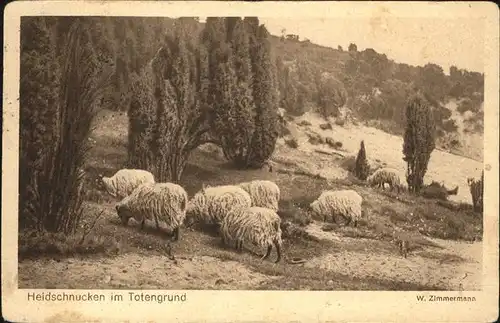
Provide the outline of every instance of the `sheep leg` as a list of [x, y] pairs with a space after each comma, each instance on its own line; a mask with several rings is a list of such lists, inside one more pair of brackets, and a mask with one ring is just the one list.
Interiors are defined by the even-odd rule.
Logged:
[[140, 229], [143, 230], [144, 230], [145, 220], [145, 218], [143, 218], [141, 222], [141, 224]]
[[236, 250], [241, 253], [242, 251], [243, 245], [243, 241], [237, 240], [236, 241]]
[[352, 217], [344, 216], [344, 218], [346, 222], [346, 226], [350, 225], [352, 219], [350, 218]]
[[335, 225], [337, 223], [336, 220], [335, 216], [335, 212], [332, 212], [331, 215], [332, 221]]
[[175, 227], [177, 228], [173, 229], [173, 241], [178, 241], [179, 239], [179, 227]]
[[159, 221], [158, 222], [158, 217], [154, 217], [155, 219], [156, 226], [157, 230], [160, 230]]
[[281, 251], [280, 244], [275, 240], [274, 239], [274, 243], [277, 253], [277, 260], [274, 262], [277, 263], [281, 260]]
[[270, 244], [267, 249], [267, 251], [265, 255], [260, 259], [263, 260], [269, 257], [270, 254], [272, 250], [272, 245]]

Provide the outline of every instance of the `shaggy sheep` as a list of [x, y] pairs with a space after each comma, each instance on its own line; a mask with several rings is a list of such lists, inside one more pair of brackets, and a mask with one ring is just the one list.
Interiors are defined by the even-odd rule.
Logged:
[[246, 241], [261, 248], [267, 248], [267, 251], [262, 258], [262, 260], [268, 258], [272, 250], [272, 246], [275, 246], [277, 253], [277, 258], [276, 263], [280, 261], [281, 257], [282, 236], [281, 225], [281, 220], [277, 213], [271, 209], [259, 207], [250, 207], [246, 208], [236, 208], [231, 211], [227, 215], [222, 221], [220, 229], [223, 242], [225, 244], [235, 243], [235, 247], [238, 251], [242, 251], [243, 242]]
[[252, 206], [262, 207], [271, 209], [277, 212], [279, 208], [278, 203], [280, 199], [280, 189], [274, 182], [266, 180], [253, 180], [255, 181], [244, 182], [237, 185], [242, 188], [249, 193], [252, 201]]
[[399, 175], [397, 170], [390, 168], [380, 168], [367, 178], [367, 182], [368, 182], [370, 186], [376, 186], [384, 189], [384, 184], [388, 183], [392, 192], [395, 188], [398, 192], [398, 193], [404, 191], [406, 187], [404, 182]]
[[186, 216], [186, 209], [188, 201], [188, 196], [183, 187], [173, 183], [148, 183], [138, 186], [132, 193], [116, 204], [116, 211], [125, 226], [132, 216], [136, 221], [141, 223], [141, 231], [144, 227], [145, 219], [155, 220], [157, 229], [159, 229], [159, 221], [164, 222], [172, 231], [175, 240], [179, 240], [179, 228], [182, 224]]
[[311, 211], [320, 217], [322, 217], [325, 223], [329, 216], [335, 224], [335, 215], [338, 214], [346, 220], [346, 225], [349, 225], [353, 221], [354, 226], [357, 226], [357, 222], [362, 216], [362, 198], [355, 190], [341, 190], [337, 191], [325, 191], [314, 201], [310, 205]]
[[245, 190], [238, 186], [231, 185], [213, 186], [204, 186], [202, 189], [192, 197], [187, 206], [187, 216], [190, 222], [197, 220], [204, 224], [213, 225], [219, 225], [221, 221], [231, 209], [241, 207], [246, 208], [251, 206], [251, 197]]
[[111, 196], [115, 197], [122, 199], [127, 196], [131, 194], [139, 185], [144, 184], [154, 184], [155, 180], [153, 174], [145, 170], [137, 169], [121, 169], [115, 173], [112, 177], [102, 177], [102, 181], [104, 186], [106, 190]]

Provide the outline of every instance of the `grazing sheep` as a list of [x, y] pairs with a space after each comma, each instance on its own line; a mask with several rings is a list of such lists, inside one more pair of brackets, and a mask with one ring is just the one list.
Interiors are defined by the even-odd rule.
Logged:
[[115, 173], [112, 177], [102, 177], [102, 181], [107, 192], [113, 197], [122, 199], [127, 196], [131, 194], [139, 185], [144, 184], [154, 184], [155, 180], [153, 174], [145, 170], [137, 169], [121, 169]]
[[342, 216], [346, 221], [346, 225], [349, 225], [353, 221], [354, 226], [357, 226], [357, 222], [362, 216], [362, 198], [355, 190], [341, 190], [337, 191], [325, 191], [314, 201], [310, 205], [311, 211], [320, 217], [322, 217], [325, 223], [329, 216], [335, 224], [335, 215], [338, 214]]
[[279, 208], [278, 203], [280, 199], [280, 190], [278, 186], [274, 182], [266, 180], [253, 180], [255, 181], [244, 182], [237, 185], [242, 188], [249, 193], [252, 201], [252, 206], [262, 207], [271, 209], [277, 212]]
[[267, 247], [267, 251], [262, 258], [262, 260], [268, 258], [272, 250], [272, 246], [275, 246], [277, 253], [277, 258], [276, 263], [280, 262], [281, 256], [282, 237], [281, 224], [281, 219], [275, 211], [267, 208], [257, 207], [250, 207], [246, 208], [233, 208], [222, 221], [220, 230], [224, 245], [225, 244], [235, 243], [235, 247], [238, 251], [242, 250], [244, 240], [256, 246], [263, 248]]
[[376, 186], [384, 189], [384, 184], [388, 183], [392, 192], [395, 188], [398, 192], [398, 193], [405, 190], [405, 182], [401, 180], [397, 170], [390, 168], [380, 168], [367, 178], [367, 182], [368, 182], [370, 186]]
[[245, 190], [238, 186], [232, 185], [224, 185], [220, 186], [204, 186], [199, 192], [194, 195], [188, 203], [187, 210], [187, 216], [190, 222], [196, 220], [209, 225], [219, 225], [221, 221], [231, 209], [241, 207], [246, 208], [251, 206], [251, 197]]
[[163, 222], [173, 231], [174, 240], [179, 240], [179, 228], [183, 223], [186, 216], [186, 209], [188, 201], [188, 196], [183, 187], [173, 183], [149, 183], [138, 186], [132, 193], [116, 204], [116, 211], [125, 226], [132, 216], [136, 221], [141, 223], [141, 231], [144, 227], [145, 219], [155, 220], [157, 229], [159, 229], [159, 221]]

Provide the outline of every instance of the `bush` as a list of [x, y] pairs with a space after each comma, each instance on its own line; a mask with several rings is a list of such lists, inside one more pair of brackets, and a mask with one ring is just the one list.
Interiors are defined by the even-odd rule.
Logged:
[[308, 134], [309, 139], [309, 143], [311, 143], [313, 145], [324, 144], [325, 142], [325, 141], [320, 135], [316, 134]]
[[355, 165], [354, 173], [357, 178], [361, 180], [366, 180], [369, 175], [370, 169], [367, 159], [366, 154], [365, 148], [364, 141], [361, 141], [360, 148], [358, 152], [358, 154], [356, 158]]
[[312, 125], [309, 121], [305, 120], [303, 120], [299, 122], [298, 125], [301, 126], [310, 126]]
[[[21, 83], [21, 133], [20, 187], [20, 228], [34, 228], [39, 231], [60, 232], [67, 234], [76, 233], [82, 214], [82, 195], [85, 172], [83, 168], [89, 147], [89, 137], [92, 123], [97, 111], [97, 107], [107, 88], [113, 69], [108, 58], [97, 55], [91, 37], [84, 23], [78, 19], [71, 22], [62, 50], [62, 57], [57, 57], [53, 45], [59, 39], [51, 39], [46, 17], [30, 17], [26, 21], [23, 17], [21, 55], [21, 72], [23, 76]], [[63, 64], [59, 75], [59, 59]]]
[[335, 124], [339, 126], [344, 126], [345, 124], [345, 120], [343, 119], [338, 118], [335, 120]]
[[285, 139], [285, 144], [291, 148], [296, 149], [297, 149], [299, 145], [297, 139], [293, 138], [292, 139], [286, 140]]
[[483, 170], [480, 180], [475, 180], [471, 178], [468, 178], [467, 183], [468, 183], [472, 199], [474, 212], [475, 211], [483, 212], [483, 207], [484, 185], [484, 172]]
[[332, 125], [329, 123], [323, 123], [325, 124], [320, 124], [319, 127], [323, 130], [327, 130], [332, 129]]
[[407, 164], [407, 179], [409, 191], [418, 193], [423, 185], [423, 181], [432, 152], [435, 147], [436, 128], [431, 108], [425, 98], [418, 94], [410, 98], [408, 102], [406, 111], [407, 123], [404, 138], [403, 153], [404, 157], [403, 159]]

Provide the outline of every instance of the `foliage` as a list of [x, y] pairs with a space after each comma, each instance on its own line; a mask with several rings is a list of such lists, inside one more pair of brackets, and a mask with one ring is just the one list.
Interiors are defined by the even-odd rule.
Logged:
[[367, 160], [365, 148], [364, 141], [361, 141], [360, 148], [359, 150], [356, 158], [354, 174], [358, 179], [362, 180], [366, 180], [369, 175], [370, 169], [370, 167]]
[[468, 182], [469, 187], [473, 204], [473, 207], [474, 211], [482, 212], [483, 211], [484, 195], [484, 172], [483, 170], [480, 180], [476, 180], [472, 178], [468, 178], [467, 182]]
[[268, 32], [259, 22], [257, 17], [247, 17], [243, 20], [235, 17], [217, 18], [209, 17], [201, 34], [201, 43], [208, 49], [210, 90], [209, 104], [214, 108], [213, 120], [211, 124], [225, 155], [237, 168], [260, 168], [271, 155], [274, 150], [275, 144], [279, 134], [279, 120], [277, 112], [278, 102], [278, 93], [275, 89], [280, 83], [275, 74], [281, 67], [274, 66]]
[[406, 111], [407, 124], [404, 136], [403, 153], [404, 157], [403, 159], [407, 164], [407, 180], [409, 191], [418, 193], [423, 185], [423, 181], [431, 154], [435, 147], [435, 125], [431, 109], [428, 105], [427, 100], [418, 94], [409, 98]]
[[[188, 36], [189, 26], [185, 21], [180, 20], [176, 26], [175, 33], [166, 37], [165, 45], [159, 49], [150, 64], [143, 70], [141, 78], [137, 80], [133, 95], [133, 100], [130, 107], [129, 120], [130, 137], [136, 145], [129, 144], [129, 159], [130, 167], [137, 167], [143, 165], [155, 174], [156, 181], [167, 182], [179, 182], [191, 151], [202, 143], [202, 137], [208, 130], [208, 117], [209, 113], [207, 76], [208, 72], [208, 60], [205, 48], [190, 40]], [[140, 154], [137, 150], [144, 150], [150, 147], [149, 154]]]
[[347, 100], [347, 92], [344, 87], [342, 83], [328, 74], [323, 74], [317, 78], [317, 90], [318, 88], [317, 98], [318, 108], [321, 115], [325, 118], [332, 116], [337, 117], [339, 114], [339, 109], [344, 106]]
[[255, 130], [251, 146], [251, 156], [249, 160], [248, 166], [254, 168], [260, 168], [271, 156], [274, 151], [278, 134], [277, 122], [278, 122], [277, 106], [278, 99], [276, 93], [273, 89], [273, 75], [274, 69], [271, 49], [271, 45], [269, 41], [269, 34], [264, 25], [258, 27], [253, 45], [251, 50], [252, 64], [254, 73], [253, 86], [254, 99], [256, 107]]
[[23, 78], [21, 82], [21, 141], [20, 180], [23, 184], [20, 193], [20, 228], [27, 227], [42, 231], [69, 233], [75, 233], [79, 225], [82, 209], [83, 169], [88, 147], [88, 139], [97, 104], [101, 101], [112, 72], [112, 65], [109, 58], [94, 50], [92, 41], [84, 22], [77, 20], [72, 21], [60, 58], [56, 56], [55, 45], [60, 41], [51, 34], [46, 19], [42, 17], [30, 18], [23, 19], [22, 25], [21, 68]]
[[249, 37], [240, 18], [209, 18], [203, 32], [202, 39], [209, 52], [211, 99], [210, 104], [217, 107], [214, 111], [214, 119], [213, 124], [215, 132], [219, 138], [225, 157], [240, 167], [246, 167], [250, 154], [250, 147], [255, 128], [253, 120], [255, 116], [255, 107], [252, 90], [253, 75], [251, 69], [251, 63], [249, 55]]

